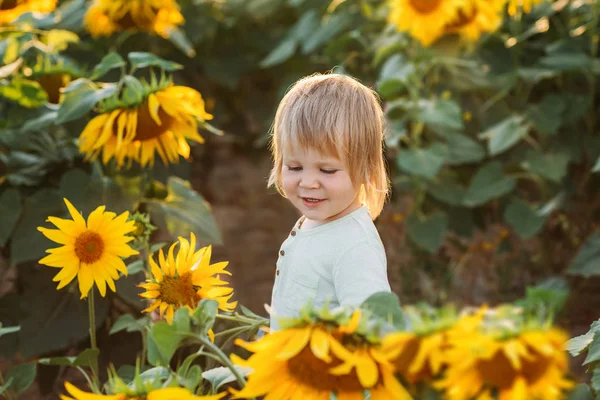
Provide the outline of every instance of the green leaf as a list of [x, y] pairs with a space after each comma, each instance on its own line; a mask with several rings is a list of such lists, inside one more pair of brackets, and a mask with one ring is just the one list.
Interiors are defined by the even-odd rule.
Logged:
[[282, 63], [286, 61], [293, 56], [296, 50], [298, 43], [295, 38], [286, 38], [279, 43], [259, 64], [261, 68], [268, 68]]
[[144, 270], [144, 261], [142, 260], [137, 260], [127, 265], [127, 268], [128, 274], [135, 274]]
[[49, 224], [43, 225], [48, 216], [63, 216], [66, 210], [62, 199], [57, 190], [53, 189], [42, 189], [25, 198], [22, 210], [22, 214], [15, 227], [11, 238], [11, 261], [16, 264], [26, 261], [37, 260], [45, 256], [45, 249], [56, 247], [59, 246], [45, 237], [42, 233], [37, 230], [37, 226], [55, 227]]
[[148, 209], [153, 219], [160, 228], [168, 230], [172, 235], [176, 236], [183, 235], [187, 236], [190, 232], [194, 232], [200, 241], [216, 244], [222, 244], [220, 232], [211, 212], [209, 204], [196, 192], [191, 187], [190, 183], [176, 177], [170, 176], [167, 185], [169, 195], [164, 199], [147, 199]]
[[52, 48], [57, 52], [63, 51], [68, 47], [69, 43], [78, 43], [80, 39], [78, 35], [72, 31], [66, 30], [57, 29], [53, 29], [46, 32], [46, 37], [47, 45]]
[[397, 54], [390, 57], [383, 65], [377, 84], [377, 88], [382, 97], [386, 98], [390, 98], [397, 94], [405, 88], [408, 82], [409, 77], [414, 73], [414, 65], [402, 55]]
[[196, 389], [202, 382], [202, 370], [199, 365], [193, 365], [188, 371], [183, 381], [183, 386], [194, 393]]
[[15, 102], [24, 107], [29, 108], [37, 108], [42, 106], [47, 103], [48, 99], [47, 95], [45, 91], [38, 82], [17, 77], [9, 81], [0, 82], [0, 96]]
[[3, 327], [1, 323], [0, 324], [0, 337], [1, 337], [8, 334], [19, 332], [21, 328], [19, 326]]
[[569, 162], [569, 158], [568, 154], [562, 153], [554, 153], [544, 154], [533, 150], [529, 150], [526, 155], [526, 159], [522, 164], [523, 167], [534, 173], [554, 182], [559, 182], [563, 179], [567, 172], [567, 167]]
[[14, 188], [6, 188], [0, 195], [0, 221], [2, 221], [0, 224], [0, 247], [4, 247], [9, 239], [14, 228], [18, 220], [22, 210], [21, 203], [21, 197], [19, 191]]
[[600, 333], [596, 332], [590, 345], [589, 345], [587, 357], [586, 358], [582, 365], [587, 365], [591, 363], [600, 361]]
[[598, 367], [594, 368], [593, 373], [591, 380], [591, 385], [594, 391], [598, 393], [599, 391], [600, 393], [600, 366], [596, 366]]
[[448, 216], [444, 213], [440, 212], [420, 219], [416, 214], [412, 214], [406, 219], [407, 232], [410, 239], [417, 245], [428, 252], [435, 253], [440, 247], [443, 241], [448, 225]]
[[202, 299], [194, 311], [192, 318], [197, 326], [201, 327], [203, 334], [207, 334], [208, 330], [212, 329], [215, 321], [218, 308], [218, 302], [214, 300]]
[[543, 227], [547, 218], [540, 215], [527, 203], [520, 199], [516, 198], [511, 200], [504, 213], [504, 219], [515, 231], [521, 238], [526, 239], [531, 237], [538, 233]]
[[[56, 268], [29, 264], [19, 265], [19, 277], [25, 281], [24, 290], [19, 298], [20, 302], [7, 298], [4, 304], [0, 304], [0, 309], [19, 307], [21, 315], [19, 319], [21, 329], [16, 336], [18, 344], [9, 350], [20, 352], [24, 358], [30, 358], [54, 352], [75, 346], [89, 336], [89, 319], [87, 302], [80, 300], [80, 294], [77, 285], [77, 278], [73, 283], [61, 290], [56, 290], [56, 283], [51, 280], [57, 272]], [[95, 303], [95, 315], [97, 326], [101, 327], [108, 310], [108, 300], [97, 295]], [[12, 335], [5, 338], [11, 338], [16, 335]]]
[[600, 275], [600, 230], [591, 235], [579, 250], [577, 254], [571, 263], [567, 272], [569, 274], [587, 277]]
[[443, 139], [445, 140], [448, 147], [448, 153], [446, 159], [446, 164], [453, 166], [480, 162], [485, 158], [486, 154], [484, 147], [480, 143], [465, 135], [453, 132], [447, 132], [443, 134]]
[[[212, 389], [216, 392], [222, 385], [233, 382], [237, 379], [236, 378], [232, 371], [228, 368], [224, 367], [218, 367], [203, 372], [202, 377], [211, 383]], [[242, 376], [247, 377], [252, 370], [248, 367], [243, 367], [238, 365], [234, 365], [235, 368]]]
[[56, 123], [60, 124], [77, 119], [82, 117], [92, 110], [100, 100], [113, 96], [118, 90], [118, 86], [114, 84], [105, 84], [104, 88], [96, 89], [95, 85], [90, 81], [84, 78], [80, 78], [71, 83], [63, 92], [64, 96], [57, 114]]
[[586, 334], [582, 335], [572, 338], [565, 344], [565, 348], [573, 357], [577, 357], [587, 349], [594, 339], [595, 334], [600, 331], [600, 319], [591, 324], [590, 329]]
[[114, 334], [121, 331], [125, 330], [128, 332], [143, 332], [146, 325], [146, 318], [141, 318], [136, 320], [131, 314], [124, 314], [114, 323], [109, 332], [110, 335]]
[[168, 365], [171, 359], [178, 347], [183, 337], [177, 334], [177, 327], [174, 325], [170, 325], [165, 322], [161, 321], [153, 325], [147, 336], [148, 346], [148, 360], [151, 365], [156, 366], [160, 365], [164, 366]]
[[567, 106], [564, 99], [559, 95], [553, 94], [544, 97], [541, 102], [530, 107], [527, 113], [528, 117], [532, 122], [538, 132], [548, 135], [555, 135], [558, 131], [563, 122], [563, 113], [566, 109]]
[[528, 126], [523, 124], [524, 118], [519, 116], [511, 116], [507, 118], [491, 127], [487, 130], [479, 135], [480, 138], [488, 139], [488, 150], [492, 156], [499, 154], [507, 150], [526, 136], [528, 132]]
[[175, 46], [189, 57], [194, 57], [196, 54], [193, 43], [190, 40], [185, 34], [183, 30], [178, 28], [171, 28], [168, 34], [168, 40], [175, 45]]
[[556, 315], [564, 307], [569, 295], [569, 290], [568, 285], [565, 279], [561, 277], [551, 277], [532, 287], [526, 287], [526, 298], [514, 302], [517, 306], [533, 310], [538, 312], [542, 306], [544, 310], [549, 310], [549, 315]]
[[596, 162], [595, 166], [593, 167], [592, 172], [597, 173], [595, 172], [600, 172], [600, 156]]
[[142, 102], [144, 94], [144, 88], [141, 82], [135, 77], [130, 75], [126, 75], [123, 79], [125, 85], [125, 89], [123, 91], [123, 101], [128, 105], [136, 105]]
[[568, 399], [566, 400], [593, 400], [593, 397], [590, 389], [588, 385], [583, 383], [581, 383], [576, 386], [573, 390], [569, 392]]
[[591, 67], [591, 58], [587, 55], [583, 53], [575, 53], [571, 52], [569, 53], [561, 53], [553, 54], [540, 58], [538, 62], [541, 67], [547, 68], [563, 72], [566, 71], [577, 71]]
[[105, 75], [108, 71], [125, 66], [126, 64], [125, 60], [117, 53], [114, 52], [110, 52], [104, 56], [100, 62], [100, 63], [95, 66], [90, 77], [91, 80], [95, 80]]
[[47, 103], [45, 107], [41, 107], [36, 111], [39, 111], [39, 115], [31, 118], [26, 121], [20, 129], [25, 132], [32, 131], [40, 131], [45, 130], [54, 124], [58, 114], [57, 110], [57, 106], [53, 104]]
[[303, 54], [310, 54], [323, 45], [348, 28], [352, 22], [353, 18], [350, 14], [340, 14], [335, 14], [328, 18], [325, 23], [318, 28], [302, 42], [302, 50]]
[[396, 159], [398, 167], [402, 170], [414, 175], [420, 176], [430, 179], [435, 177], [446, 160], [447, 148], [445, 145], [439, 143], [435, 143], [428, 148], [419, 148], [400, 151]]
[[314, 9], [309, 9], [299, 18], [296, 24], [290, 29], [286, 35], [286, 38], [294, 38], [299, 43], [303, 41], [312, 34], [319, 28], [320, 24], [320, 16], [318, 12]]
[[149, 253], [152, 254], [154, 253], [168, 244], [167, 242], [158, 242], [160, 243], [156, 243], [151, 246], [150, 251]]
[[494, 161], [482, 166], [477, 172], [472, 179], [466, 194], [463, 200], [463, 204], [468, 207], [475, 207], [486, 203], [487, 201], [498, 198], [511, 192], [516, 187], [516, 178], [505, 176], [503, 173], [503, 167], [500, 162]]
[[36, 375], [37, 370], [35, 363], [27, 363], [25, 364], [17, 365], [8, 371], [5, 376], [6, 380], [12, 379], [11, 390], [15, 391], [17, 394], [22, 392], [28, 388], [34, 382]]
[[464, 127], [460, 105], [452, 100], [421, 100], [419, 103], [420, 110], [417, 118], [435, 131], [444, 131], [451, 130], [458, 131], [463, 129]]
[[257, 318], [262, 318], [252, 311], [246, 307], [242, 305], [240, 305], [241, 310], [243, 315], [248, 317]]
[[184, 67], [182, 65], [171, 61], [168, 61], [155, 55], [151, 53], [143, 52], [131, 52], [128, 54], [128, 58], [132, 66], [137, 69], [149, 67], [153, 66], [158, 67], [164, 70], [169, 72], [181, 69]]
[[79, 354], [75, 357], [58, 357], [42, 358], [38, 360], [38, 364], [48, 365], [67, 366], [76, 367], [91, 366], [93, 361], [98, 358], [99, 354], [99, 349], [94, 349], [89, 348], [84, 350]]
[[0, 394], [4, 393], [12, 384], [13, 380], [13, 378], [9, 378], [11, 379], [5, 379], [5, 384], [1, 386], [0, 387]]
[[396, 294], [387, 292], [377, 292], [367, 298], [360, 306], [360, 308], [368, 310], [376, 317], [388, 322], [395, 330], [402, 330], [406, 329], [406, 319], [401, 307], [399, 299]]
[[428, 186], [428, 192], [437, 200], [446, 204], [453, 205], [460, 205], [466, 192], [466, 188], [454, 182], [441, 180], [434, 183], [430, 183]]

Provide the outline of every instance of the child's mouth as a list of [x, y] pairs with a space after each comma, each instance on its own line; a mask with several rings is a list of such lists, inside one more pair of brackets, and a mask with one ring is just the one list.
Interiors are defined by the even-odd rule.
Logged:
[[309, 198], [303, 197], [302, 198], [303, 202], [306, 207], [315, 207], [319, 205], [325, 201], [324, 199]]

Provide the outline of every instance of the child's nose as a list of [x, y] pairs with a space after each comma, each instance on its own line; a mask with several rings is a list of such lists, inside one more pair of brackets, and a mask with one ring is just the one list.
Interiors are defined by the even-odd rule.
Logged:
[[299, 184], [300, 187], [305, 188], [318, 188], [319, 186], [319, 182], [317, 178], [314, 174], [308, 173], [304, 173], [306, 174], [302, 174]]

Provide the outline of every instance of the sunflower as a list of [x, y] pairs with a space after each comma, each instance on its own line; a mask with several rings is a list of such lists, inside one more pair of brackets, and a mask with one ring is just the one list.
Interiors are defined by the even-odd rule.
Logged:
[[[167, 322], [172, 323], [175, 309], [185, 307], [191, 310], [195, 308], [201, 299], [213, 299], [218, 302], [220, 311], [233, 312], [238, 302], [227, 303], [233, 295], [233, 289], [225, 286], [229, 282], [222, 281], [217, 274], [232, 274], [225, 270], [229, 262], [222, 262], [210, 265], [211, 246], [204, 247], [195, 252], [196, 244], [195, 234], [191, 233], [190, 241], [181, 237], [170, 248], [166, 258], [161, 248], [159, 252], [159, 264], [155, 263], [152, 254], [149, 258], [153, 279], [138, 285], [147, 290], [139, 295], [155, 301], [144, 312], [152, 312], [158, 308], [161, 318], [166, 311]], [[176, 256], [173, 251], [178, 244], [179, 248]]]
[[82, 216], [66, 198], [64, 200], [70, 213], [72, 220], [53, 217], [48, 217], [48, 221], [55, 225], [59, 229], [37, 228], [49, 239], [62, 245], [62, 247], [45, 250], [49, 254], [38, 262], [46, 266], [61, 268], [60, 272], [52, 279], [59, 282], [57, 290], [70, 283], [77, 275], [81, 294], [81, 298], [85, 298], [95, 282], [101, 295], [105, 297], [107, 284], [114, 293], [115, 289], [114, 281], [119, 278], [119, 271], [127, 276], [127, 269], [121, 258], [139, 253], [126, 244], [134, 239], [126, 235], [135, 229], [134, 221], [127, 221], [128, 211], [118, 216], [112, 212], [105, 212], [105, 206], [101, 206], [91, 212], [86, 222]]
[[82, 391], [67, 381], [64, 386], [71, 397], [63, 395], [60, 396], [61, 400], [197, 400], [217, 400], [225, 396], [226, 393], [222, 393], [217, 395], [207, 396], [197, 396], [191, 393], [188, 389], [171, 387], [152, 390], [146, 394], [131, 394], [123, 393], [107, 395], [96, 394]]
[[184, 18], [179, 9], [177, 2], [173, 0], [95, 0], [87, 12], [84, 19], [84, 24], [93, 37], [108, 36], [116, 32], [126, 30], [137, 30], [156, 33], [163, 37], [168, 37], [173, 29], [184, 22]]
[[115, 156], [119, 168], [128, 160], [135, 160], [143, 166], [153, 165], [155, 151], [165, 164], [178, 162], [180, 156], [189, 159], [190, 149], [187, 139], [203, 144], [204, 140], [198, 133], [198, 120], [202, 121], [212, 119], [212, 115], [205, 112], [205, 104], [199, 92], [185, 86], [171, 86], [163, 88], [148, 94], [141, 104], [131, 107], [119, 104], [113, 109], [105, 110], [89, 122], [80, 136], [79, 150], [88, 158], [95, 159], [102, 151], [102, 161], [106, 164]]
[[474, 41], [478, 40], [482, 33], [488, 33], [496, 31], [500, 26], [502, 22], [502, 17], [503, 10], [506, 0], [467, 0], [464, 6], [460, 8], [457, 18], [448, 24], [445, 28], [445, 33], [457, 33], [468, 41]]
[[447, 332], [456, 323], [457, 317], [456, 309], [451, 306], [435, 309], [428, 306], [406, 306], [403, 311], [410, 321], [412, 332], [395, 332], [385, 335], [382, 340], [382, 352], [388, 355], [395, 367], [396, 371], [412, 384], [429, 381], [439, 375], [444, 365], [444, 353], [447, 347]]
[[52, 11], [56, 8], [57, 0], [2, 0], [0, 3], [0, 26], [9, 24], [21, 15], [27, 12], [34, 12], [47, 13]]
[[329, 319], [299, 319], [296, 326], [291, 326], [268, 335], [255, 342], [250, 343], [237, 339], [236, 344], [254, 353], [248, 360], [244, 360], [234, 354], [230, 355], [235, 364], [252, 368], [253, 372], [249, 375], [247, 385], [240, 391], [233, 391], [233, 398], [252, 398], [265, 395], [265, 400], [284, 400], [302, 398], [307, 400], [318, 399], [330, 399], [330, 393], [335, 392], [338, 400], [346, 400], [362, 398], [365, 391], [370, 391], [372, 400], [391, 399], [412, 399], [409, 394], [394, 376], [393, 367], [378, 345], [367, 340], [357, 329], [361, 313], [357, 311], [350, 316], [342, 315], [335, 322]]
[[430, 45], [443, 35], [445, 26], [457, 19], [460, 7], [464, 5], [464, 0], [391, 0], [391, 10], [388, 18], [389, 22], [395, 25], [399, 31], [405, 31], [418, 40], [425, 46]]
[[542, 3], [545, 0], [508, 0], [508, 12], [510, 16], [515, 16], [520, 9], [525, 13], [531, 12], [532, 8]]
[[528, 325], [520, 326], [509, 319], [494, 321], [495, 326], [484, 320], [485, 315], [481, 312], [478, 316], [467, 317], [448, 333], [449, 348], [446, 353], [446, 361], [448, 368], [443, 379], [433, 385], [440, 389], [444, 389], [448, 400], [469, 400], [474, 398], [491, 399], [493, 394], [497, 392], [499, 400], [528, 399], [558, 400], [564, 398], [564, 390], [571, 388], [574, 384], [565, 378], [568, 366], [566, 355], [563, 348], [568, 336], [558, 329], [541, 326]]

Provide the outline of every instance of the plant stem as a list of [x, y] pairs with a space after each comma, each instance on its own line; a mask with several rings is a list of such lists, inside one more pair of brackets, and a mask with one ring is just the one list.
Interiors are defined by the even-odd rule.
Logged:
[[[88, 299], [89, 326], [91, 349], [97, 349], [96, 336], [95, 310], [94, 295], [94, 288], [92, 287], [89, 294]], [[93, 381], [96, 391], [99, 391], [100, 386], [99, 379], [98, 356], [92, 358], [90, 365], [92, 372], [93, 378], [92, 376]]]
[[[13, 395], [12, 397], [10, 386], [9, 389], [8, 387], [4, 393], [4, 394], [8, 400], [13, 400]], [[0, 385], [2, 385], [2, 387], [5, 383], [5, 381], [2, 373], [0, 370]]]
[[238, 322], [241, 323], [245, 323], [249, 325], [254, 325], [257, 321], [261, 321], [261, 323], [268, 324], [268, 320], [264, 318], [256, 319], [254, 319], [236, 314], [234, 315], [227, 315], [217, 314], [215, 318], [219, 319]]
[[206, 337], [202, 335], [198, 335], [194, 337], [197, 339], [217, 356], [222, 364], [231, 370], [233, 374], [236, 378], [241, 388], [245, 387], [246, 383], [244, 378], [235, 367], [229, 358], [222, 352], [220, 348], [213, 343]]

